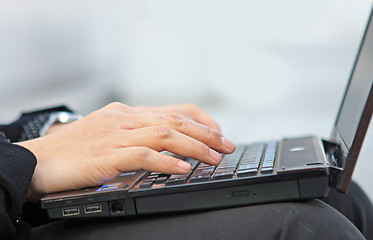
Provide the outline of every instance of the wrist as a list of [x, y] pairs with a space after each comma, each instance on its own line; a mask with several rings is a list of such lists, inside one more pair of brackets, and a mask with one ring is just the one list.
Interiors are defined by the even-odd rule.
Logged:
[[28, 192], [26, 197], [26, 201], [34, 202], [39, 200], [42, 195], [44, 195], [43, 191], [39, 191], [40, 187], [35, 184], [35, 176], [38, 169], [42, 165], [43, 153], [41, 146], [45, 145], [41, 141], [45, 138], [37, 138], [39, 139], [35, 139], [21, 142], [13, 143], [20, 146], [26, 149], [33, 154], [36, 159], [36, 167], [33, 174]]

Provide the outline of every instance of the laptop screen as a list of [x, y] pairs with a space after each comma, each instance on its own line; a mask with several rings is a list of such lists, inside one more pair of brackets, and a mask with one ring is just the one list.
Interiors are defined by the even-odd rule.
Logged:
[[340, 186], [336, 188], [343, 191], [347, 190], [347, 189], [352, 173], [354, 167], [372, 114], [372, 101], [373, 63], [373, 30], [372, 15], [371, 15], [355, 64], [354, 68], [351, 75], [349, 84], [345, 93], [334, 128], [332, 139], [341, 145], [344, 165], [344, 169]]
[[369, 24], [367, 31], [353, 70], [348, 88], [336, 123], [336, 127], [347, 147], [350, 148], [359, 124], [360, 118], [363, 111], [371, 88], [373, 77], [373, 24]]

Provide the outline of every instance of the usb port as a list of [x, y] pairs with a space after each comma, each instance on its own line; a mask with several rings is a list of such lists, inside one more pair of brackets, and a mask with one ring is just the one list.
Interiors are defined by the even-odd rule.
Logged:
[[80, 214], [79, 207], [72, 207], [70, 208], [66, 208], [62, 209], [62, 212], [63, 216], [71, 216], [78, 215]]
[[102, 211], [102, 209], [101, 204], [97, 204], [93, 205], [88, 205], [84, 207], [85, 211], [86, 214], [93, 213], [98, 213]]

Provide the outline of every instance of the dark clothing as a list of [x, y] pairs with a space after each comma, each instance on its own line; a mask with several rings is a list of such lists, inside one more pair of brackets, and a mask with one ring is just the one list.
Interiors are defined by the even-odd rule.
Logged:
[[264, 204], [210, 211], [158, 216], [146, 216], [127, 219], [108, 219], [79, 222], [69, 221], [59, 221], [33, 230], [33, 240], [51, 239], [55, 240], [70, 239], [76, 240], [127, 239], [139, 239], [143, 240], [152, 239], [172, 240], [176, 239], [181, 240], [206, 240], [210, 239], [219, 240], [237, 240], [256, 239], [291, 240], [338, 239], [364, 239], [358, 229], [333, 208], [319, 200]]
[[[104, 219], [81, 221], [60, 221], [32, 229], [32, 239], [38, 240], [47, 239], [68, 239], [79, 240], [88, 239], [92, 240], [99, 239], [208, 239], [312, 239], [363, 239], [362, 232], [367, 239], [372, 239], [373, 230], [371, 226], [373, 213], [372, 205], [358, 186], [352, 181], [349, 193], [345, 195], [332, 190], [325, 201], [334, 201], [332, 205], [338, 205], [338, 211], [326, 203], [319, 200], [300, 201], [264, 204], [242, 207], [197, 212], [147, 216], [139, 216], [130, 218]], [[346, 213], [361, 232], [343, 216], [339, 212]]]
[[[48, 223], [31, 229], [30, 225], [23, 220], [19, 220], [36, 162], [35, 156], [28, 150], [8, 142], [2, 133], [0, 139], [0, 239], [6, 239], [10, 237], [14, 239], [107, 239], [235, 239], [364, 239], [359, 230], [369, 239], [373, 239], [372, 236], [373, 214], [372, 204], [358, 186], [352, 182], [349, 194], [343, 195], [332, 190], [329, 196], [324, 201], [316, 200], [275, 203], [200, 212], [185, 213], [124, 218], [91, 220], [87, 221], [60, 221]], [[34, 113], [24, 115], [19, 121], [8, 126], [0, 126], [0, 131], [8, 133], [7, 137], [15, 141], [19, 139], [21, 127], [25, 117], [35, 116]], [[24, 211], [25, 218], [34, 226], [42, 223], [39, 218], [29, 211]], [[340, 212], [348, 217], [354, 224], [348, 221]]]
[[357, 184], [352, 180], [347, 194], [343, 194], [333, 189], [329, 193], [327, 198], [321, 199], [328, 204], [336, 209], [350, 220], [364, 235], [368, 239], [373, 239], [373, 206], [370, 200], [367, 196]]
[[21, 214], [21, 209], [24, 204], [31, 180], [37, 161], [34, 155], [28, 150], [20, 146], [9, 143], [12, 142], [17, 142], [21, 137], [24, 124], [40, 114], [61, 111], [71, 112], [71, 110], [64, 106], [51, 108], [22, 114], [18, 120], [8, 125], [0, 125], [0, 235], [2, 240], [4, 236], [14, 235], [17, 227], [17, 233], [28, 234], [28, 226], [25, 222], [19, 221]]
[[14, 235], [16, 226], [22, 226], [16, 222], [19, 217], [20, 219], [20, 213], [26, 197], [36, 163], [36, 158], [31, 152], [19, 146], [6, 142], [3, 134], [1, 134], [0, 138], [0, 236], [5, 236]]
[[65, 106], [58, 106], [60, 107], [55, 107], [47, 109], [31, 112], [26, 113], [22, 114], [20, 118], [16, 121], [8, 125], [0, 125], [0, 132], [1, 132], [5, 133], [6, 137], [12, 142], [16, 142], [20, 141], [22, 132], [23, 132], [23, 125], [28, 122], [27, 121], [31, 120], [35, 117], [40, 114], [47, 113], [58, 112], [60, 111], [71, 112], [71, 110]]

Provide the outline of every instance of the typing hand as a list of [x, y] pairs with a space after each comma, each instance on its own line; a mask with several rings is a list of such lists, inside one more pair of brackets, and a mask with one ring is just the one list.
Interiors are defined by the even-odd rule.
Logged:
[[[114, 178], [122, 172], [142, 169], [169, 174], [187, 174], [190, 170], [190, 165], [181, 160], [159, 153], [165, 150], [180, 155], [194, 158], [211, 165], [219, 164], [222, 158], [218, 152], [229, 153], [234, 151], [235, 145], [221, 135], [216, 124], [209, 116], [205, 123], [202, 119], [208, 115], [200, 110], [187, 114], [201, 123], [199, 123], [179, 114], [171, 113], [161, 113], [161, 108], [130, 107], [119, 103], [112, 103], [99, 110], [48, 135], [43, 137], [24, 142], [18, 143], [32, 151], [38, 160], [29, 191], [29, 199], [37, 199], [44, 194], [102, 184], [106, 181]], [[187, 112], [184, 107], [183, 114]]]

